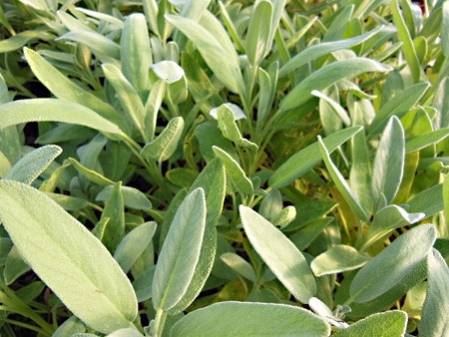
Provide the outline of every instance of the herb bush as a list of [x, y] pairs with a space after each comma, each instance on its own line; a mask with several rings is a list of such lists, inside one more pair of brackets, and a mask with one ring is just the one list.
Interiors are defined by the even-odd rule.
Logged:
[[406, 0], [257, 1], [163, 0], [3, 0], [0, 4], [0, 221], [0, 336], [108, 337], [326, 337], [398, 337], [402, 336], [449, 337], [449, 226], [449, 180], [446, 176], [449, 151], [449, 1], [424, 2], [422, 8]]

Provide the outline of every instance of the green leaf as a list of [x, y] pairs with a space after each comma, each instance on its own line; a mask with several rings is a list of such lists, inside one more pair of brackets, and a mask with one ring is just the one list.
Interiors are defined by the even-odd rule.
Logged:
[[244, 230], [251, 244], [271, 270], [281, 282], [293, 295], [296, 298], [303, 303], [308, 303], [308, 300], [316, 294], [316, 283], [309, 266], [304, 256], [295, 246], [283, 233], [255, 211], [245, 206], [241, 205], [239, 209]]
[[102, 64], [102, 68], [106, 78], [113, 87], [118, 97], [123, 109], [126, 113], [126, 117], [130, 125], [134, 126], [140, 133], [143, 139], [147, 137], [144, 130], [144, 126], [145, 110], [142, 102], [137, 92], [123, 74], [117, 66], [111, 63]]
[[392, 117], [383, 131], [375, 157], [373, 166], [372, 189], [375, 197], [378, 201], [378, 206], [380, 201], [385, 197], [387, 203], [393, 200], [399, 189], [403, 176], [405, 156], [405, 137], [403, 128], [400, 120], [396, 117]]
[[385, 103], [377, 113], [370, 127], [369, 137], [381, 131], [390, 119], [391, 116], [395, 115], [400, 118], [412, 108], [423, 96], [427, 90], [430, 86], [430, 84], [426, 82], [421, 82], [410, 86], [399, 92]]
[[172, 84], [182, 79], [185, 74], [183, 69], [175, 62], [171, 61], [160, 61], [160, 62], [153, 64], [151, 68], [156, 75], [162, 80], [168, 84]]
[[311, 269], [317, 277], [325, 275], [330, 275], [352, 270], [360, 268], [368, 262], [370, 258], [369, 256], [359, 253], [356, 249], [351, 246], [345, 245], [336, 245], [331, 247], [323, 253], [317, 256], [311, 263]]
[[[272, 188], [278, 188], [286, 186], [298, 178], [304, 175], [322, 160], [318, 142], [315, 142], [293, 155], [277, 169], [270, 178], [269, 183]], [[333, 151], [349, 139], [354, 135], [362, 130], [362, 127], [356, 126], [358, 127], [350, 127], [334, 133], [326, 137], [322, 140], [327, 149], [331, 152]]]
[[232, 141], [237, 145], [242, 147], [246, 147], [254, 151], [258, 148], [256, 144], [250, 141], [243, 137], [238, 127], [236, 122], [236, 118], [232, 110], [227, 104], [222, 104], [217, 110], [217, 116], [218, 126], [224, 137]]
[[219, 158], [214, 158], [195, 180], [190, 188], [190, 192], [200, 187], [204, 190], [205, 194], [207, 212], [206, 221], [206, 226], [199, 260], [195, 270], [194, 275], [188, 289], [183, 297], [175, 307], [170, 310], [170, 313], [177, 313], [188, 307], [200, 293], [204, 286], [211, 272], [214, 265], [217, 247], [217, 231], [215, 227], [218, 220], [222, 212], [226, 191], [226, 176], [224, 167]]
[[15, 163], [7, 173], [4, 178], [21, 182], [26, 184], [30, 184], [44, 172], [48, 167], [62, 152], [62, 148], [55, 145], [47, 145], [31, 151], [24, 155], [19, 161]]
[[144, 15], [139, 13], [135, 13], [130, 15], [126, 18], [124, 27], [121, 38], [121, 52], [122, 70], [124, 75], [140, 95], [141, 97], [149, 88], [149, 69], [152, 62], [152, 57], [148, 29]]
[[108, 249], [112, 252], [115, 250], [118, 244], [122, 239], [124, 235], [125, 231], [124, 203], [123, 196], [121, 192], [121, 183], [116, 183], [118, 184], [114, 184], [113, 189], [109, 197], [106, 201], [101, 217], [100, 222], [106, 221], [106, 219], [110, 219], [109, 220], [105, 229], [102, 237], [102, 241]]
[[199, 261], [206, 223], [206, 203], [203, 188], [196, 189], [187, 196], [178, 208], [162, 247], [157, 263], [153, 281], [152, 297], [154, 308], [166, 311], [176, 306], [185, 294], [194, 275], [195, 269]]
[[[441, 81], [437, 89], [433, 98], [432, 106], [436, 107], [437, 113], [435, 117], [434, 124], [435, 129], [445, 128], [449, 127], [449, 77], [445, 76]], [[445, 7], [448, 7], [447, 3]]]
[[[239, 66], [238, 56], [229, 40], [224, 42], [218, 38], [223, 34], [220, 30], [220, 35], [214, 34], [215, 32], [210, 30], [193, 20], [179, 16], [167, 15], [166, 20], [172, 24], [191, 40], [209, 66], [220, 81], [230, 90], [237, 93], [242, 91], [243, 81]], [[221, 31], [225, 29], [218, 23], [217, 24]], [[205, 20], [205, 15], [203, 13], [202, 20]]]
[[299, 107], [313, 97], [311, 92], [314, 90], [322, 90], [341, 80], [351, 78], [367, 72], [386, 72], [390, 70], [389, 67], [368, 58], [353, 58], [339, 61], [328, 64], [317, 70], [307, 77], [291, 90], [280, 102], [279, 113]]
[[81, 43], [87, 46], [103, 60], [120, 59], [120, 46], [106, 37], [94, 31], [88, 30], [77, 29], [77, 30], [69, 32], [65, 34], [58, 39], [63, 40], [67, 40], [76, 42]]
[[413, 79], [415, 83], [419, 81], [421, 76], [421, 69], [416, 51], [409, 31], [406, 25], [399, 6], [398, 0], [393, 0], [391, 3], [391, 9], [393, 16], [393, 21], [396, 27], [399, 40], [402, 42], [402, 49], [406, 60], [410, 69]]
[[285, 64], [281, 67], [279, 75], [282, 77], [287, 75], [304, 65], [318, 58], [331, 53], [339, 50], [346, 49], [356, 46], [366, 41], [385, 29], [386, 28], [382, 26], [380, 26], [364, 34], [348, 39], [335, 41], [325, 42], [310, 46], [306, 48], [300, 52], [292, 58]]
[[211, 305], [199, 310], [193, 311], [176, 323], [171, 330], [170, 337], [258, 337], [262, 336], [271, 337], [324, 337], [329, 336], [330, 332], [329, 326], [319, 318], [310, 312], [301, 308], [287, 305], [274, 304], [232, 302], [224, 302]]
[[105, 248], [86, 228], [54, 202], [42, 193], [22, 183], [3, 180], [0, 184], [0, 218], [4, 226], [21, 255], [25, 258], [34, 271], [55, 293], [67, 307], [71, 311], [88, 325], [98, 331], [108, 333], [117, 329], [130, 326], [137, 315], [137, 301], [131, 284], [115, 261]]
[[6, 257], [5, 266], [3, 273], [4, 280], [7, 286], [14, 283], [18, 278], [30, 270], [30, 266], [25, 262], [15, 246], [13, 246]]
[[[125, 206], [133, 209], [147, 211], [151, 209], [152, 205], [150, 201], [144, 193], [137, 189], [133, 187], [125, 186], [121, 186], [121, 192], [123, 196]], [[113, 192], [114, 187], [112, 185], [108, 185], [96, 196], [95, 201], [105, 201], [110, 198], [110, 196]]]
[[29, 99], [16, 101], [0, 105], [0, 129], [19, 124], [31, 122], [43, 122], [47, 121], [60, 122], [85, 126], [99, 131], [110, 137], [121, 139], [127, 137], [119, 127], [105, 119], [93, 111], [79, 104], [59, 99], [53, 99], [43, 98], [41, 99]]
[[415, 227], [399, 237], [389, 246], [376, 256], [357, 273], [351, 284], [350, 293], [355, 302], [362, 303], [370, 301], [385, 293], [403, 280], [407, 273], [420, 263], [424, 259], [431, 249], [436, 239], [436, 231], [434, 226], [430, 224], [426, 224]]
[[445, 261], [437, 250], [433, 249], [429, 254], [427, 258], [427, 294], [422, 311], [422, 315], [419, 327], [419, 332], [420, 336], [433, 337], [443, 337], [447, 335], [449, 331], [449, 323], [445, 316], [449, 311], [449, 270]]
[[441, 35], [441, 43], [442, 51], [445, 57], [449, 57], [449, 5], [447, 2], [443, 2], [441, 10], [442, 10], [442, 14]]
[[273, 6], [271, 2], [267, 0], [263, 0], [256, 3], [254, 6], [253, 12], [251, 16], [245, 42], [245, 49], [249, 59], [252, 64], [255, 65], [259, 64], [265, 55], [267, 48], [272, 42], [269, 40], [271, 31], [271, 21], [273, 9]]
[[254, 270], [250, 263], [249, 263], [244, 259], [238, 255], [234, 253], [228, 253], [221, 254], [220, 258], [226, 265], [240, 275], [249, 280], [256, 283], [256, 275]]
[[75, 316], [73, 316], [68, 319], [56, 329], [52, 336], [53, 337], [70, 337], [75, 334], [79, 333], [83, 333], [87, 330], [86, 329], [83, 323], [78, 320]]
[[153, 140], [145, 145], [141, 152], [142, 156], [147, 159], [153, 159], [162, 162], [168, 160], [173, 154], [176, 150], [183, 131], [184, 125], [184, 121], [182, 117], [175, 117], [169, 121], [167, 125], [159, 135]]
[[41, 38], [50, 37], [47, 33], [37, 30], [30, 30], [28, 31], [24, 31], [17, 34], [13, 36], [8, 39], [3, 39], [0, 42], [0, 53], [6, 53], [20, 49], [32, 40]]
[[107, 335], [106, 337], [145, 337], [135, 329], [133, 328], [123, 328], [125, 329], [120, 329], [115, 331], [112, 333]]
[[449, 136], [449, 127], [444, 128], [429, 132], [425, 134], [420, 135], [407, 140], [405, 149], [407, 153], [422, 150], [422, 149], [434, 144], [437, 144]]
[[121, 121], [121, 117], [114, 109], [114, 108], [90, 92], [86, 90], [68, 78], [36, 52], [28, 48], [24, 48], [24, 55], [30, 67], [34, 74], [39, 80], [43, 84], [58, 98], [63, 99], [83, 105], [98, 113], [103, 117], [118, 125]]
[[405, 207], [408, 212], [419, 213], [424, 213], [426, 217], [433, 215], [444, 209], [442, 189], [442, 184], [438, 184], [420, 192], [415, 195], [406, 203]]
[[122, 268], [122, 270], [126, 273], [130, 270], [139, 257], [143, 254], [144, 251], [151, 243], [156, 230], [157, 224], [154, 222], [147, 222], [138, 226], [131, 231], [124, 237], [115, 250], [114, 255], [115, 260], [117, 261]]
[[227, 175], [230, 179], [235, 190], [240, 192], [244, 197], [251, 197], [254, 192], [254, 188], [251, 180], [247, 177], [245, 173], [237, 161], [232, 158], [228, 153], [217, 146], [212, 146], [213, 151], [217, 157], [221, 160], [225, 167]]
[[409, 213], [402, 208], [396, 205], [388, 205], [378, 211], [375, 215], [371, 225], [368, 230], [367, 238], [363, 246], [364, 250], [375, 242], [383, 238], [396, 229], [401, 228], [408, 225], [417, 223], [425, 217], [425, 213]]
[[368, 220], [368, 215], [351, 189], [349, 185], [345, 179], [331, 159], [330, 154], [320, 136], [318, 140], [322, 158], [328, 171], [330, 176], [336, 187], [346, 202], [350, 207], [354, 213], [356, 213], [359, 218], [366, 221]]
[[402, 311], [388, 311], [383, 313], [377, 313], [357, 322], [346, 329], [341, 330], [334, 335], [336, 337], [388, 337], [403, 337], [405, 333], [407, 325], [407, 314]]

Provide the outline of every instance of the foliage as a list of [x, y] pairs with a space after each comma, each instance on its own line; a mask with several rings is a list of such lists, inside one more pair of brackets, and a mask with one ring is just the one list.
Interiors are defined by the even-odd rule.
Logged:
[[423, 1], [422, 8], [408, 0], [325, 0], [319, 1], [245, 0], [4, 0], [0, 2], [0, 324], [0, 336], [79, 337], [234, 337], [325, 337], [330, 336], [447, 337], [449, 306], [449, 177], [449, 6], [447, 0]]

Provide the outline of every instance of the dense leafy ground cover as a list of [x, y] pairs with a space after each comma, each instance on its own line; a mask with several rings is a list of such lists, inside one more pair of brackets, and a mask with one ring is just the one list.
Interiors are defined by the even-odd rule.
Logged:
[[406, 0], [253, 1], [159, 0], [1, 0], [0, 5], [0, 249], [0, 336], [87, 337], [237, 337], [402, 337], [449, 337], [449, 180], [446, 176], [449, 146], [449, 1], [426, 1], [420, 8]]

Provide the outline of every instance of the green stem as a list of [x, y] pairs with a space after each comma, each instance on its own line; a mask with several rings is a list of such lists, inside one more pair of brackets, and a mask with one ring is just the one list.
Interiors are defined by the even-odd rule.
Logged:
[[167, 314], [164, 310], [160, 309], [157, 309], [156, 314], [154, 328], [153, 337], [162, 337], [162, 335], [166, 320], [167, 316]]

